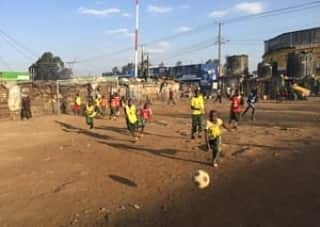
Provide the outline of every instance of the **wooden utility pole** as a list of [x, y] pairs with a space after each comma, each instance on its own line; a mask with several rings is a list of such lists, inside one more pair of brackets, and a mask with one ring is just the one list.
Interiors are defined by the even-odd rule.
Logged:
[[222, 23], [220, 22], [219, 21], [218, 28], [219, 26], [218, 31], [218, 62], [219, 66], [218, 67], [218, 77], [220, 78], [222, 73], [221, 72], [222, 67], [221, 65], [222, 61], [221, 56], [221, 47], [223, 43], [222, 40]]
[[60, 93], [59, 80], [57, 80], [56, 83], [56, 93], [57, 101], [56, 99], [57, 107], [57, 115], [60, 115]]

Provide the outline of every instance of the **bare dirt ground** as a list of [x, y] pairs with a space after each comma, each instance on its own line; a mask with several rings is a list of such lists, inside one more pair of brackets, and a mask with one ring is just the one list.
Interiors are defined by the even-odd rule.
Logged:
[[[189, 103], [183, 100], [176, 106], [168, 107], [160, 102], [153, 105], [154, 118], [147, 128], [147, 135], [136, 144], [131, 143], [122, 118], [116, 121], [96, 120], [96, 130], [88, 131], [83, 118], [71, 116], [56, 116], [35, 118], [26, 122], [0, 122], [0, 226], [154, 226], [200, 226], [274, 227], [279, 226], [320, 226], [318, 218], [320, 214], [320, 99], [313, 99], [305, 102], [291, 102], [285, 103], [265, 102], [258, 104], [257, 122], [248, 121], [249, 116], [243, 120], [240, 130], [224, 133], [223, 140], [224, 156], [218, 169], [208, 166], [210, 155], [203, 151], [203, 140], [190, 141], [190, 124]], [[204, 169], [210, 174], [212, 183], [206, 190], [196, 189], [191, 179], [192, 173], [198, 169]], [[210, 103], [207, 109], [214, 108], [220, 111], [223, 119], [227, 120], [228, 104], [219, 105]]]

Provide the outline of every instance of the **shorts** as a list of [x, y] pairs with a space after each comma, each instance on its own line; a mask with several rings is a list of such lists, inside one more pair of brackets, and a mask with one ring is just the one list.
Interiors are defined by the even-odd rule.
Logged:
[[142, 119], [141, 117], [140, 122], [141, 127], [145, 127], [147, 123], [147, 120], [143, 118]]
[[235, 112], [231, 111], [230, 114], [230, 121], [234, 121], [239, 122], [240, 120], [241, 113], [239, 112]]
[[138, 127], [138, 122], [134, 123], [131, 123], [128, 121], [127, 125], [128, 123], [127, 127], [128, 125], [128, 130], [131, 132], [135, 132], [135, 131]]
[[247, 103], [249, 108], [255, 109], [255, 103], [251, 103], [249, 102]]
[[219, 135], [218, 137], [217, 137], [214, 139], [209, 140], [209, 145], [211, 150], [215, 152], [220, 152], [221, 138]]
[[111, 107], [110, 110], [110, 114], [111, 116], [115, 116], [116, 114], [116, 108], [115, 107]]

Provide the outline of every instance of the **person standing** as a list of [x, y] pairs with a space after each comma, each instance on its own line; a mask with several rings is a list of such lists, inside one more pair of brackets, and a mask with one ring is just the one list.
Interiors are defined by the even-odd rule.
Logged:
[[100, 110], [103, 117], [107, 116], [106, 115], [108, 103], [108, 100], [105, 95], [102, 95], [100, 102]]
[[192, 119], [192, 130], [191, 139], [195, 139], [195, 133], [198, 132], [198, 137], [201, 138], [202, 126], [202, 120], [204, 112], [204, 101], [202, 95], [201, 96], [198, 88], [197, 90], [196, 88], [194, 97], [191, 100]]
[[22, 120], [27, 119], [27, 120], [31, 118], [32, 118], [31, 107], [31, 100], [29, 96], [27, 95], [23, 97], [22, 100], [21, 118]]
[[111, 119], [115, 120], [117, 118], [116, 114], [117, 106], [117, 100], [116, 100], [114, 95], [111, 95], [110, 102], [110, 121]]
[[115, 113], [116, 117], [119, 117], [120, 115], [121, 99], [120, 95], [118, 95], [120, 94], [116, 92], [114, 95], [115, 103]]
[[132, 99], [129, 99], [128, 101], [128, 105], [125, 106], [124, 110], [126, 118], [127, 126], [128, 129], [131, 135], [132, 135], [134, 139], [134, 143], [138, 141], [138, 137], [136, 135], [136, 131], [138, 127], [138, 123], [137, 110], [135, 106], [132, 102]]
[[222, 90], [219, 88], [216, 93], [216, 98], [214, 102], [220, 101], [219, 102], [221, 105], [222, 103]]
[[74, 103], [73, 110], [74, 114], [79, 115], [80, 115], [81, 111], [81, 105], [82, 103], [81, 98], [79, 94], [80, 93], [77, 93], [75, 98]]
[[231, 97], [231, 103], [230, 118], [229, 123], [233, 125], [233, 128], [237, 129], [240, 121], [242, 108], [243, 104], [243, 99], [241, 95], [240, 94], [239, 90], [236, 90], [235, 94]]
[[255, 120], [256, 104], [258, 101], [258, 97], [257, 90], [255, 89], [251, 91], [248, 97], [247, 102], [247, 107], [243, 113], [242, 116], [243, 118], [247, 112], [251, 109], [251, 120], [253, 121]]

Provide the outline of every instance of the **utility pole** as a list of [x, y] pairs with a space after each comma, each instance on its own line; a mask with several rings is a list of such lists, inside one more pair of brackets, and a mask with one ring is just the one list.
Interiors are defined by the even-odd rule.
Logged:
[[138, 76], [138, 59], [139, 55], [138, 57], [139, 40], [139, 16], [140, 10], [139, 6], [140, 0], [136, 0], [136, 20], [135, 37], [135, 71], [134, 75], [136, 79]]
[[219, 26], [218, 31], [218, 64], [219, 64], [218, 68], [219, 66], [218, 71], [218, 76], [220, 79], [221, 75], [221, 67], [222, 69], [221, 64], [222, 61], [221, 56], [221, 47], [223, 43], [222, 40], [222, 24], [220, 21], [218, 25]]
[[141, 77], [145, 76], [144, 75], [144, 71], [145, 67], [144, 62], [144, 48], [145, 47], [141, 46]]
[[147, 66], [146, 79], [150, 78], [149, 77], [149, 52], [147, 55]]

